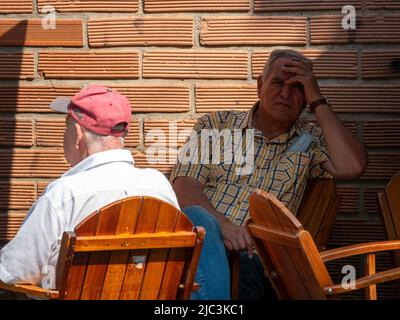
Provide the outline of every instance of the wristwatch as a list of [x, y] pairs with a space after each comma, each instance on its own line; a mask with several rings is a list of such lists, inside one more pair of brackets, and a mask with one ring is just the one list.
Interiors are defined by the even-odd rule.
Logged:
[[329, 105], [329, 104], [328, 100], [324, 97], [321, 98], [313, 102], [309, 105], [309, 112], [314, 112], [316, 107], [318, 107], [320, 105], [325, 104]]

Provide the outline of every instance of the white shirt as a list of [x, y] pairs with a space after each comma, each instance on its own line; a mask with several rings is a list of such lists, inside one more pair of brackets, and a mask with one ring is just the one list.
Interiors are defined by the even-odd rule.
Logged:
[[140, 169], [133, 166], [134, 162], [131, 153], [127, 150], [118, 149], [93, 154], [82, 161], [48, 186], [42, 196], [35, 202], [14, 239], [7, 244], [0, 252], [0, 280], [6, 283], [15, 283], [26, 282], [49, 288], [54, 286], [54, 278], [49, 286], [44, 286], [42, 281], [50, 270], [55, 270], [59, 252], [62, 235], [64, 231], [72, 231], [82, 220], [95, 211], [112, 202], [131, 196], [151, 196], [165, 201], [179, 208], [176, 196], [167, 178], [157, 170], [151, 169]]

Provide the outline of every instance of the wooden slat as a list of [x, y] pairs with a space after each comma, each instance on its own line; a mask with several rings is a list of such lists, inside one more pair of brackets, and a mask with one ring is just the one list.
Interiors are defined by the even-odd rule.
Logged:
[[[152, 249], [149, 255], [147, 264], [146, 273], [144, 277], [140, 295], [140, 299], [147, 300], [153, 300], [158, 299], [159, 294], [169, 251], [168, 249]], [[158, 218], [156, 223], [155, 232], [171, 232], [174, 230], [179, 212], [177, 209], [167, 204], [164, 203], [160, 205], [159, 210]], [[195, 242], [195, 236], [192, 232], [191, 237], [191, 245], [194, 246]]]
[[[73, 260], [72, 265], [69, 271], [65, 286], [65, 295], [64, 299], [69, 300], [80, 300], [82, 292], [86, 274], [87, 269], [87, 265], [89, 261], [90, 255], [89, 253], [81, 253], [75, 255]], [[76, 231], [76, 236], [87, 236], [94, 235], [96, 231], [98, 223], [99, 215], [97, 215], [88, 220], [84, 220], [81, 224], [77, 226]], [[64, 294], [61, 291], [60, 294]]]
[[[124, 280], [128, 262], [129, 254], [128, 250], [123, 252], [111, 252], [110, 258], [106, 273], [101, 295], [101, 300], [106, 300], [119, 299]], [[115, 235], [130, 233], [134, 231], [143, 199], [139, 198], [134, 201], [130, 200], [122, 200], [121, 203], [117, 227], [116, 228]]]
[[[177, 247], [190, 247], [195, 245], [195, 235], [190, 232], [183, 232], [171, 233], [164, 230], [155, 232], [164, 232], [161, 234], [143, 233], [132, 235], [108, 236], [78, 237], [76, 241], [75, 250], [77, 252], [99, 251], [112, 250], [130, 250], [141, 249]], [[163, 208], [160, 213], [164, 213], [166, 212]]]
[[[167, 300], [176, 299], [179, 293], [177, 283], [180, 283], [182, 276], [182, 274], [185, 269], [185, 260], [188, 254], [187, 249], [183, 248], [177, 249], [171, 249], [169, 253], [167, 263], [165, 267], [163, 279], [160, 288], [158, 299], [163, 300]], [[192, 231], [193, 227], [192, 223], [190, 221], [184, 214], [180, 214], [177, 219], [174, 231], [176, 232], [185, 231]]]
[[[149, 254], [149, 250], [131, 250], [128, 259], [129, 262], [127, 268], [123, 285], [121, 291], [120, 299], [125, 300], [134, 300], [139, 299], [144, 276], [148, 264]], [[134, 233], [149, 233], [154, 232], [158, 216], [160, 203], [155, 201], [147, 201], [145, 196], [144, 197], [139, 216], [137, 218], [137, 222], [135, 228]]]
[[[100, 299], [110, 256], [110, 252], [108, 250], [103, 252], [92, 252], [90, 255], [81, 297], [82, 300], [96, 300]], [[99, 213], [99, 218], [96, 231], [94, 235], [106, 235], [115, 234], [118, 223], [121, 207], [121, 203], [101, 209]]]

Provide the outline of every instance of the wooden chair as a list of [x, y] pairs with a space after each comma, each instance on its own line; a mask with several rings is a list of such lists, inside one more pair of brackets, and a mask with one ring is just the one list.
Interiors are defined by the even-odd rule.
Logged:
[[[378, 205], [380, 209], [381, 219], [385, 228], [387, 236], [389, 240], [400, 240], [400, 171], [396, 176], [392, 178], [390, 182], [386, 186], [384, 192], [378, 194]], [[400, 267], [400, 251], [396, 252], [392, 252], [392, 256], [395, 266]]]
[[[331, 179], [313, 179], [308, 182], [305, 192], [297, 213], [297, 217], [311, 234], [319, 250], [325, 250], [331, 232], [335, 221], [337, 212], [340, 206], [341, 198], [339, 194], [337, 194], [335, 180]], [[240, 271], [239, 253], [233, 253], [231, 257], [231, 293], [232, 299], [238, 299], [238, 291]]]
[[56, 272], [56, 290], [48, 290], [32, 285], [17, 284], [13, 285], [0, 285], [1, 289], [54, 299], [73, 299], [91, 300], [104, 299], [188, 299], [193, 288], [193, 282], [205, 233], [203, 228], [194, 226], [183, 213], [168, 203], [149, 197], [131, 197], [113, 203], [90, 215], [75, 228], [74, 232], [64, 232]]
[[[250, 218], [246, 225], [253, 238], [267, 275], [280, 299], [322, 299], [335, 298], [338, 294], [366, 288], [367, 299], [376, 299], [376, 284], [382, 283], [400, 278], [400, 267], [381, 272], [375, 274], [375, 253], [385, 251], [400, 249], [400, 240], [368, 243], [353, 245], [326, 251], [320, 253], [310, 233], [304, 229], [296, 217], [274, 196], [262, 191], [256, 191], [250, 197]], [[347, 289], [341, 284], [334, 284], [325, 266], [326, 262], [355, 255], [367, 255], [368, 264], [365, 276], [357, 279], [354, 283], [354, 288]]]

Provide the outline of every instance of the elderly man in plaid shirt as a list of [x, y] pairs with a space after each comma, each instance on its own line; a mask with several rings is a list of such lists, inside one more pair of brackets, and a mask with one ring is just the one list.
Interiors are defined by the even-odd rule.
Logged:
[[[170, 179], [178, 198], [179, 204], [195, 225], [204, 225], [207, 233], [196, 277], [201, 286], [200, 290], [192, 295], [193, 299], [230, 299], [230, 278], [227, 254], [232, 251], [240, 251], [240, 263], [239, 298], [260, 298], [266, 295], [268, 287], [260, 261], [253, 251], [252, 241], [243, 224], [248, 217], [249, 207], [248, 197], [258, 188], [276, 195], [292, 212], [296, 213], [304, 192], [308, 179], [319, 177], [333, 177], [341, 179], [353, 179], [358, 177], [365, 171], [368, 160], [366, 149], [336, 116], [329, 103], [322, 95], [312, 69], [312, 62], [296, 51], [288, 49], [276, 49], [271, 54], [262, 74], [258, 77], [257, 86], [259, 100], [248, 112], [224, 111], [208, 114], [200, 118], [194, 128], [194, 133], [182, 150]], [[204, 141], [201, 133], [205, 131], [212, 136], [230, 129], [233, 134], [211, 151], [220, 155], [231, 145], [238, 133], [243, 139], [235, 146], [250, 145], [246, 155], [253, 155], [255, 160], [246, 162], [247, 170], [243, 169], [243, 162], [233, 161], [215, 162], [206, 154], [210, 146], [195, 142]], [[314, 111], [319, 125], [297, 119], [308, 103], [310, 113]], [[187, 161], [183, 161], [194, 142], [198, 151]]]

